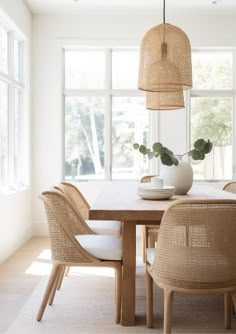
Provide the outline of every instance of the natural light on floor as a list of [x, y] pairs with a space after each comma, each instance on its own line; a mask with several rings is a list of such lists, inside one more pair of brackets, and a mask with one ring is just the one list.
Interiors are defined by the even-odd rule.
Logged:
[[[39, 255], [36, 261], [35, 261], [29, 266], [25, 272], [25, 273], [29, 275], [46, 276], [50, 275], [50, 273], [52, 268], [51, 259], [51, 253], [50, 249], [44, 249]], [[69, 275], [80, 276], [87, 276], [85, 275], [93, 276], [97, 276], [114, 277], [114, 269], [110, 268], [94, 267], [71, 267], [70, 270]]]

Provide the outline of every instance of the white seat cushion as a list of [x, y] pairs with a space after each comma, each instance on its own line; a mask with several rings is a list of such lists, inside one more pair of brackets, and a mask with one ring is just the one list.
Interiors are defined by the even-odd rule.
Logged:
[[116, 237], [120, 237], [121, 233], [121, 223], [120, 221], [104, 220], [86, 220], [87, 225], [97, 234], [112, 236]]
[[146, 251], [146, 258], [147, 262], [151, 265], [153, 265], [154, 259], [156, 255], [156, 248], [147, 248]]
[[77, 235], [75, 237], [82, 247], [90, 254], [97, 258], [104, 260], [121, 260], [122, 258], [122, 239], [117, 237], [101, 235]]

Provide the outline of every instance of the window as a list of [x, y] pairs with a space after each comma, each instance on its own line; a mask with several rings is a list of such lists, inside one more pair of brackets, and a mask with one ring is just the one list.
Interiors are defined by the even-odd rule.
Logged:
[[213, 143], [213, 148], [211, 153], [205, 157], [205, 161], [192, 161], [195, 179], [232, 179], [233, 153], [233, 52], [210, 52], [202, 51], [200, 52], [193, 52], [193, 88], [191, 92], [191, 144], [193, 145], [194, 141], [199, 138], [210, 139]]
[[172, 113], [181, 113], [182, 127], [177, 133], [190, 133], [187, 146], [192, 147], [195, 140], [199, 138], [210, 139], [214, 144], [212, 152], [202, 161], [190, 161], [193, 167], [195, 179], [221, 180], [232, 179], [233, 153], [233, 100], [234, 96], [233, 79], [233, 65], [234, 51], [194, 51], [192, 55], [193, 71], [193, 88], [185, 97], [189, 124], [185, 124], [185, 116], [180, 111], [164, 113], [159, 117], [157, 112], [147, 112], [145, 108], [144, 94], [137, 89], [137, 83], [139, 54], [138, 49], [98, 49], [76, 49], [64, 48], [64, 79], [65, 125], [65, 164], [64, 171], [66, 179], [137, 179], [142, 174], [157, 172], [157, 163], [134, 151], [132, 146], [134, 142], [143, 143], [148, 146], [160, 137], [165, 139], [162, 143], [173, 149], [168, 143], [173, 142], [173, 146], [177, 148], [177, 153], [186, 143], [179, 149], [180, 142], [174, 136], [175, 130], [175, 116], [168, 116]]
[[0, 13], [0, 192], [12, 189], [17, 189], [28, 184], [28, 126], [27, 103], [27, 55], [26, 38], [2, 10]]
[[74, 50], [64, 49], [65, 67], [65, 88], [64, 92], [65, 100], [65, 179], [115, 179], [138, 178], [140, 170], [144, 173], [148, 171], [148, 158], [141, 156], [137, 157], [132, 146], [135, 140], [149, 143], [149, 116], [145, 111], [143, 94], [136, 89], [137, 78], [138, 50], [114, 50], [110, 49], [102, 50]]

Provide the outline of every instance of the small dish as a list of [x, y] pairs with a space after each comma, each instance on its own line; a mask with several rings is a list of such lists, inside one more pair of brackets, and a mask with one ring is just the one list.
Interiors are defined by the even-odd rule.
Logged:
[[138, 192], [137, 195], [143, 199], [152, 200], [166, 200], [170, 198], [174, 195], [174, 192], [170, 193], [166, 193], [158, 194], [142, 192]]

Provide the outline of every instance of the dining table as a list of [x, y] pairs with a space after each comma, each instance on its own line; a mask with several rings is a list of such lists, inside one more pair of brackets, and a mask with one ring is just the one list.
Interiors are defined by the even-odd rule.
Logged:
[[164, 213], [172, 203], [180, 199], [236, 199], [236, 195], [220, 189], [216, 186], [198, 183], [193, 185], [186, 195], [175, 195], [167, 200], [146, 200], [139, 197], [137, 193], [138, 182], [126, 181], [120, 182], [116, 180], [105, 185], [101, 192], [89, 210], [89, 219], [96, 220], [120, 220], [123, 224], [123, 241], [122, 245], [123, 249], [122, 303], [121, 324], [124, 326], [135, 326], [135, 286], [136, 264], [136, 225], [159, 225]]

